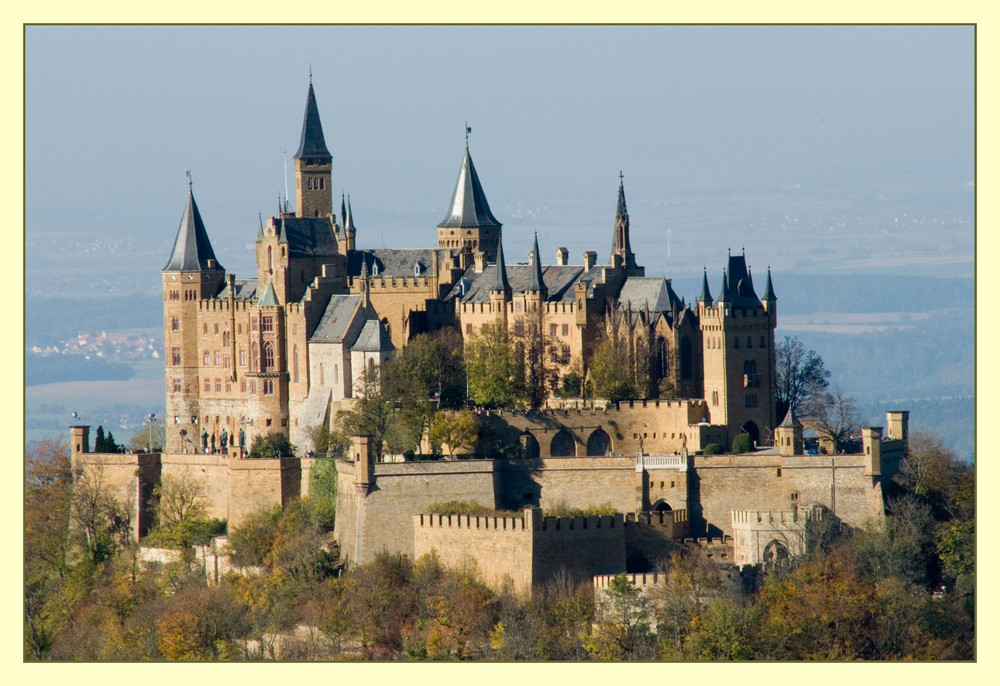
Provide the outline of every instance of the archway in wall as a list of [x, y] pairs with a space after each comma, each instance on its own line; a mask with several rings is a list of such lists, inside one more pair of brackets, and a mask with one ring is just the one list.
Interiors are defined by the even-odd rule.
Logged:
[[611, 450], [611, 438], [603, 429], [598, 428], [589, 437], [587, 443], [587, 456], [595, 457], [602, 456], [607, 456]]
[[540, 454], [539, 444], [536, 438], [529, 432], [525, 432], [520, 435], [520, 440], [522, 451], [522, 457], [530, 459], [538, 458]]
[[652, 507], [652, 511], [657, 512], [663, 512], [672, 510], [671, 506], [665, 501], [661, 499], [661, 500], [656, 501]]
[[763, 555], [763, 560], [766, 562], [779, 562], [789, 558], [789, 553], [787, 547], [781, 542], [773, 539], [765, 548]]
[[759, 444], [760, 438], [760, 431], [754, 421], [748, 421], [741, 426], [741, 430], [746, 432], [750, 437], [752, 443], [752, 447], [756, 448]]
[[550, 455], [554, 457], [570, 457], [575, 456], [576, 452], [575, 440], [569, 432], [564, 429], [562, 429], [553, 436], [550, 446]]

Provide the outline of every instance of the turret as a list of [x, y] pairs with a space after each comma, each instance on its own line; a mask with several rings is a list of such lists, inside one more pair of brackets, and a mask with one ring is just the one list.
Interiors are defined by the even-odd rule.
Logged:
[[313, 88], [312, 80], [310, 76], [306, 105], [299, 147], [294, 158], [294, 164], [296, 180], [296, 213], [298, 217], [325, 217], [333, 214], [331, 181], [332, 167], [332, 156], [327, 148]]
[[804, 447], [803, 438], [803, 426], [794, 413], [790, 406], [784, 419], [775, 429], [775, 439], [779, 447], [779, 454], [784, 456], [799, 455], [803, 454]]
[[499, 221], [493, 216], [469, 152], [467, 136], [466, 149], [447, 215], [438, 226], [439, 248], [466, 248], [473, 253], [481, 249], [489, 260], [496, 260], [501, 226]]
[[776, 325], [776, 301], [777, 299], [774, 293], [771, 276], [770, 267], [768, 267], [767, 277], [762, 301], [765, 311], [767, 311], [771, 318], [774, 325]]

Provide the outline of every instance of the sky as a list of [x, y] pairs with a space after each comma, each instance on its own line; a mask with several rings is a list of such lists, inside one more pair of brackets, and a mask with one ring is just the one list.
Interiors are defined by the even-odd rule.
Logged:
[[525, 259], [535, 230], [544, 256], [565, 244], [576, 264], [588, 248], [608, 257], [620, 171], [624, 176], [635, 251], [653, 272], [721, 267], [722, 250], [744, 248], [770, 261], [777, 239], [795, 244], [800, 226], [832, 223], [822, 240], [864, 247], [865, 234], [883, 232], [882, 247], [908, 238], [897, 216], [874, 209], [863, 228], [846, 238], [817, 201], [907, 193], [945, 225], [958, 214], [962, 240], [941, 239], [963, 255], [958, 272], [972, 276], [975, 32], [969, 26], [341, 27], [29, 27], [25, 45], [26, 244], [29, 278], [36, 238], [72, 230], [83, 236], [125, 237], [139, 248], [134, 265], [147, 271], [155, 291], [182, 213], [191, 169], [195, 195], [220, 262], [241, 276], [251, 273], [258, 214], [274, 214], [287, 186], [294, 201], [291, 161], [298, 144], [310, 70], [333, 167], [334, 193], [350, 193], [361, 247], [426, 247], [434, 244], [461, 162], [468, 122], [470, 150], [494, 214], [504, 225], [505, 251], [512, 262]]

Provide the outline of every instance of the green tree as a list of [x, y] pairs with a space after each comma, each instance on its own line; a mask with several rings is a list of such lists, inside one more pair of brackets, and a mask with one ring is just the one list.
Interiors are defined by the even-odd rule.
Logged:
[[157, 521], [157, 526], [146, 539], [151, 545], [162, 545], [187, 550], [196, 544], [206, 544], [213, 536], [224, 532], [225, 526], [223, 522], [209, 518], [207, 511], [207, 496], [204, 483], [189, 472], [189, 470], [175, 476], [164, 476], [161, 483], [153, 489], [154, 504], [152, 509]]
[[336, 424], [345, 436], [370, 436], [377, 461], [382, 461], [383, 443], [394, 417], [392, 402], [385, 394], [378, 365], [365, 369], [361, 376], [361, 382], [356, 401], [350, 409], [340, 410], [337, 414]]
[[749, 453], [752, 449], [752, 442], [749, 434], [744, 432], [739, 434], [733, 439], [731, 452], [735, 454], [742, 454]]
[[89, 466], [84, 468], [74, 486], [71, 514], [71, 521], [81, 540], [83, 548], [91, 563], [98, 563], [110, 556], [117, 547], [126, 546], [129, 542], [135, 502], [118, 498], [106, 482], [103, 466]]
[[290, 443], [289, 439], [284, 433], [278, 432], [272, 432], [265, 435], [257, 434], [253, 439], [249, 453], [249, 457], [254, 458], [266, 458], [295, 457], [296, 447]]
[[655, 636], [651, 630], [652, 613], [649, 600], [623, 573], [612, 578], [602, 600], [597, 602], [597, 625], [583, 645], [596, 659], [611, 660], [651, 659], [654, 655]]
[[469, 377], [469, 396], [476, 404], [486, 407], [523, 407], [527, 400], [523, 382], [524, 368], [507, 333], [507, 328], [501, 319], [483, 325], [479, 332], [471, 334], [465, 344], [465, 362]]
[[431, 427], [429, 437], [432, 444], [436, 446], [447, 445], [449, 458], [453, 458], [457, 448], [473, 446], [479, 431], [479, 424], [475, 415], [467, 409], [459, 412], [449, 412], [441, 411], [436, 413]]
[[515, 363], [520, 361], [523, 370], [516, 374], [517, 380], [523, 380], [523, 392], [528, 405], [532, 409], [538, 409], [544, 405], [551, 391], [556, 388], [558, 380], [557, 374], [551, 366], [551, 361], [555, 353], [554, 342], [546, 335], [540, 319], [536, 316], [519, 316], [515, 321], [514, 332], [511, 341], [515, 350]]
[[605, 336], [595, 349], [590, 365], [589, 377], [595, 396], [614, 402], [638, 397], [639, 393], [635, 378], [630, 347], [623, 336], [616, 330]]

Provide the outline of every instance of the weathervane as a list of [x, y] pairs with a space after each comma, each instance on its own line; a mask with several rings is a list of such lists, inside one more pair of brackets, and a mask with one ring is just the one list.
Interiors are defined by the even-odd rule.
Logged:
[[190, 165], [189, 165], [187, 170], [186, 171], [186, 176], [188, 180], [189, 186], [189, 191], [191, 191], [193, 186], [192, 177], [190, 169]]
[[469, 137], [469, 133], [470, 135], [472, 129], [471, 128], [468, 124], [466, 119], [465, 126], [465, 136], [466, 146], [468, 149]]

